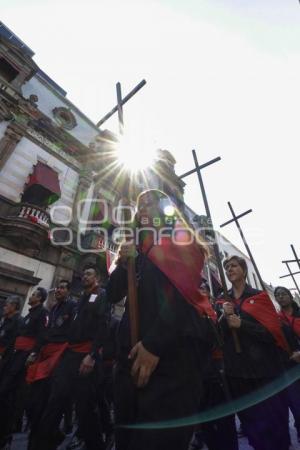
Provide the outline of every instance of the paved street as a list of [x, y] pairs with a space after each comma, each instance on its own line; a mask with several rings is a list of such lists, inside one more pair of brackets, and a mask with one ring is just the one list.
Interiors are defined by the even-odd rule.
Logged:
[[[26, 450], [27, 439], [26, 438], [26, 434], [15, 434], [13, 444], [11, 450]], [[300, 450], [300, 444], [298, 443], [297, 442], [297, 438], [295, 430], [292, 424], [292, 418], [290, 418], [290, 430], [292, 442], [292, 447], [291, 445], [290, 450]], [[246, 438], [240, 438], [239, 441], [239, 450], [252, 450], [252, 447], [249, 446]], [[59, 450], [65, 450], [67, 444], [70, 440], [70, 438], [67, 438], [65, 442], [60, 446]], [[206, 447], [202, 449], [206, 450]], [[170, 449], [165, 449], [168, 450]]]

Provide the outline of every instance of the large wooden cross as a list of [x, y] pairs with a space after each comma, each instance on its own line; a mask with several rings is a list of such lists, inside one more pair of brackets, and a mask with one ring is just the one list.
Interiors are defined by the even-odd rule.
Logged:
[[244, 244], [255, 271], [262, 289], [265, 290], [265, 286], [252, 253], [246, 239], [239, 222], [239, 219], [252, 212], [252, 208], [238, 215], [236, 215], [234, 210], [230, 202], [228, 202], [228, 204], [231, 214], [233, 218], [229, 220], [221, 225], [220, 226], [221, 228], [226, 226], [234, 222], [235, 223], [237, 227]]
[[121, 85], [119, 81], [116, 85], [117, 97], [117, 105], [100, 120], [98, 122], [95, 126], [99, 127], [106, 121], [115, 113], [118, 112], [119, 126], [120, 135], [121, 134], [123, 134], [124, 121], [123, 116], [123, 105], [129, 100], [146, 84], [146, 80], [143, 79], [140, 83], [133, 88], [124, 98], [122, 98], [121, 87]]
[[[129, 317], [130, 323], [131, 343], [133, 347], [139, 340], [139, 321], [137, 297], [137, 289], [136, 278], [135, 261], [135, 257], [128, 257], [127, 265], [128, 292], [127, 296], [129, 307]], [[122, 98], [121, 85], [120, 81], [116, 85], [117, 101], [117, 105], [98, 122], [97, 124], [98, 128], [116, 112], [118, 112], [119, 132], [121, 137], [124, 133], [124, 128], [123, 105], [130, 99], [147, 83], [143, 80], [124, 98]], [[128, 192], [123, 201], [123, 206], [126, 206], [124, 218], [128, 224], [128, 218], [127, 212], [130, 205], [130, 193]]]
[[298, 292], [300, 295], [300, 290], [297, 282], [294, 276], [300, 273], [299, 271], [293, 273], [289, 265], [290, 263], [294, 263], [297, 262], [299, 269], [300, 267], [300, 261], [293, 245], [291, 243], [291, 248], [295, 258], [294, 260], [285, 260], [281, 262], [286, 265], [287, 268], [289, 273], [280, 277], [280, 278], [291, 277], [294, 283], [295, 287], [295, 288]]
[[[195, 168], [178, 177], [182, 179], [194, 173], [197, 173], [199, 183], [201, 191], [210, 230], [211, 235], [213, 239], [213, 249], [221, 281], [224, 296], [226, 300], [231, 301], [231, 299], [229, 296], [223, 267], [218, 244], [216, 235], [213, 224], [210, 210], [205, 188], [202, 177], [201, 170], [210, 165], [221, 160], [222, 158], [218, 157], [205, 163], [206, 164], [199, 165], [196, 152], [195, 150], [192, 150]], [[236, 330], [232, 329], [232, 334], [234, 341], [235, 349], [237, 353], [241, 353], [241, 348], [240, 344]], [[210, 287], [212, 293], [212, 285], [210, 275], [210, 270], [209, 265], [207, 268]]]

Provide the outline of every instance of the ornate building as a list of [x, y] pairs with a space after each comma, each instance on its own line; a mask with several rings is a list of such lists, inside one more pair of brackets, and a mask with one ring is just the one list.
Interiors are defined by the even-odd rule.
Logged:
[[[107, 130], [101, 130], [67, 99], [66, 92], [35, 64], [33, 51], [0, 22], [0, 304], [11, 293], [18, 293], [23, 299], [26, 311], [26, 301], [35, 285], [40, 285], [50, 290], [61, 278], [72, 280], [74, 294], [80, 290], [80, 276], [84, 267], [91, 262], [105, 268], [105, 247], [112, 245], [110, 237], [114, 227], [113, 206], [131, 190], [132, 198], [146, 187], [158, 187], [171, 194], [176, 202], [182, 202], [184, 184], [175, 174], [174, 168], [175, 160], [168, 151], [160, 151], [154, 168], [150, 169], [146, 175], [147, 182], [137, 177], [129, 187], [127, 178], [119, 179], [116, 175], [114, 151], [117, 137]], [[102, 227], [94, 226], [98, 222]]]

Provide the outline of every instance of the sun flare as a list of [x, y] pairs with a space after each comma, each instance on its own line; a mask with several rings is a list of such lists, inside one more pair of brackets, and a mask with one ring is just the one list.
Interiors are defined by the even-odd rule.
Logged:
[[127, 170], [133, 173], [137, 173], [153, 166], [155, 159], [156, 154], [155, 150], [146, 147], [145, 145], [141, 145], [130, 136], [126, 135], [121, 138], [116, 150], [119, 163]]

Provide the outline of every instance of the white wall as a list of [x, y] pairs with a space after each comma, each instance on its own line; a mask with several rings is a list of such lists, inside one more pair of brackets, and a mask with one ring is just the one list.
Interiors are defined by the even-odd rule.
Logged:
[[[51, 287], [56, 267], [53, 265], [19, 254], [10, 250], [6, 249], [0, 247], [0, 261], [9, 264], [35, 272], [32, 275], [41, 279], [41, 283], [40, 281], [39, 286], [49, 289]], [[28, 299], [34, 289], [36, 289], [36, 286], [29, 290], [25, 305], [22, 314], [25, 315], [28, 310]]]
[[[58, 174], [61, 192], [61, 198], [53, 205], [63, 205], [68, 207], [72, 207], [76, 192], [79, 176], [77, 172], [61, 161], [57, 158], [53, 156], [27, 138], [22, 138], [0, 173], [0, 194], [15, 202], [19, 202], [27, 179], [32, 170], [33, 165], [39, 160], [55, 170]], [[68, 216], [62, 209], [57, 216], [63, 219]]]
[[70, 107], [70, 103], [66, 102], [63, 97], [53, 91], [37, 76], [35, 76], [22, 87], [22, 92], [24, 97], [28, 99], [31, 94], [37, 95], [39, 99], [37, 103], [39, 109], [46, 115], [54, 121], [54, 117], [52, 111], [55, 107], [66, 107], [72, 112], [76, 119], [77, 123], [76, 127], [68, 132], [82, 143], [88, 145], [99, 132], [79, 115], [74, 108]]

